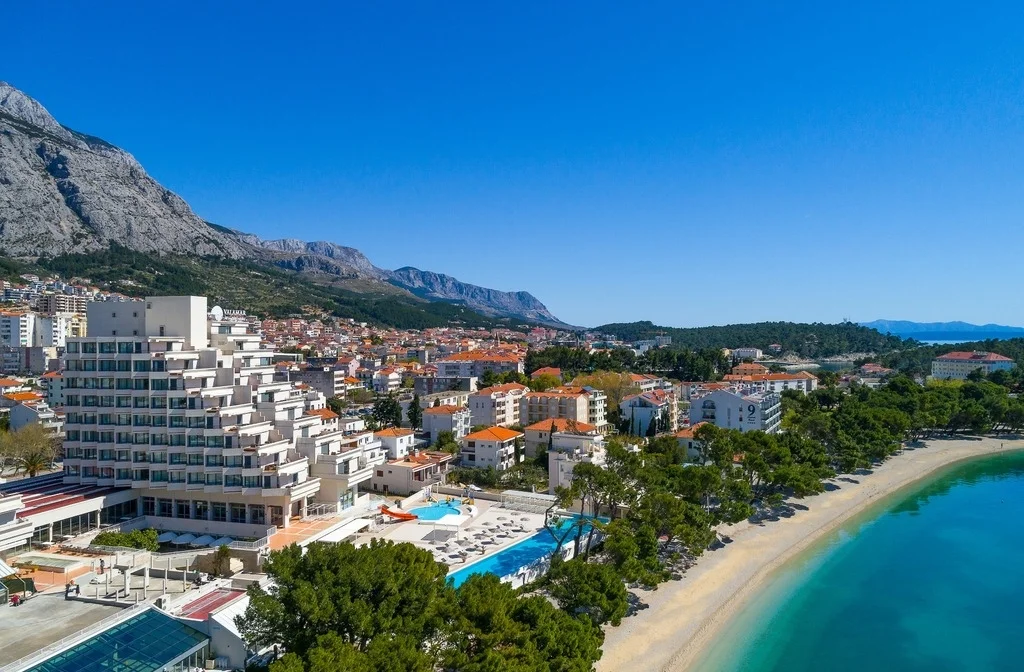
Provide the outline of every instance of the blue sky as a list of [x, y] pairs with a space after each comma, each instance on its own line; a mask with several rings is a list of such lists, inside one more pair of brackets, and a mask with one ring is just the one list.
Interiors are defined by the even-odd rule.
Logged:
[[270, 237], [325, 239], [360, 248], [380, 267], [418, 266], [489, 287], [533, 292], [562, 320], [585, 325], [645, 319], [677, 327], [779, 319], [803, 321], [898, 319], [1024, 323], [1018, 259], [1024, 247], [1024, 52], [1022, 3], [641, 3], [402, 3], [17, 3], [5, 8], [0, 77], [39, 99], [62, 123], [123, 146], [207, 220]]

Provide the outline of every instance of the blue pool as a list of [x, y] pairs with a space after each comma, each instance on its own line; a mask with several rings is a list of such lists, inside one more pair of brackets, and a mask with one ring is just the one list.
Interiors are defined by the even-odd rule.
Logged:
[[458, 505], [441, 502], [437, 502], [430, 505], [416, 508], [409, 510], [408, 513], [416, 515], [419, 519], [427, 521], [435, 521], [447, 515], [454, 514], [460, 514], [461, 511]]
[[[501, 577], [514, 573], [521, 568], [553, 553], [557, 547], [557, 542], [548, 530], [542, 529], [519, 543], [502, 550], [491, 556], [455, 572], [448, 577], [457, 588], [473, 574], [491, 573]], [[571, 534], [564, 542], [567, 547], [574, 543], [575, 534]], [[574, 524], [569, 520], [562, 522], [562, 527]], [[584, 535], [590, 530], [588, 525], [584, 530]]]

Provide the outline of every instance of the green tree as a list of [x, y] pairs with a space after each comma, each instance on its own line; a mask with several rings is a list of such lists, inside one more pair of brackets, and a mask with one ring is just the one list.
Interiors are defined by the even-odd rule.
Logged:
[[436, 439], [432, 447], [435, 450], [452, 453], [453, 454], [458, 452], [459, 448], [459, 444], [453, 432], [449, 430], [441, 430], [438, 434]]
[[420, 398], [418, 394], [414, 394], [414, 395], [407, 412], [407, 418], [411, 426], [415, 429], [420, 428], [422, 424], [423, 411], [420, 405]]
[[389, 394], [389, 395], [377, 397], [372, 410], [371, 415], [380, 428], [396, 427], [400, 427], [402, 423], [402, 411], [401, 406], [395, 397]]
[[259, 648], [280, 643], [308, 663], [320, 637], [332, 633], [345, 643], [364, 653], [380, 637], [389, 640], [398, 634], [417, 642], [417, 651], [440, 638], [445, 630], [445, 618], [450, 609], [450, 588], [445, 584], [446, 567], [433, 560], [429, 552], [412, 546], [374, 539], [368, 546], [358, 548], [349, 544], [311, 543], [305, 550], [293, 545], [269, 555], [263, 568], [272, 582], [266, 590], [256, 583], [249, 588], [250, 602], [244, 614], [235, 620], [250, 647]]
[[581, 615], [587, 617], [596, 627], [608, 623], [617, 626], [628, 611], [628, 592], [619, 575], [611, 565], [589, 563], [580, 558], [562, 562], [560, 556], [555, 557], [548, 578], [550, 594], [558, 603], [560, 608], [574, 616]]
[[554, 375], [545, 373], [531, 379], [529, 386], [533, 391], [542, 392], [555, 387], [562, 385], [561, 379]]

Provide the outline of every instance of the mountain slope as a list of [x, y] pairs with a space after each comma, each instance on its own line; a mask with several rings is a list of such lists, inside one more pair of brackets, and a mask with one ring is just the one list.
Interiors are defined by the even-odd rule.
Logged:
[[206, 222], [195, 214], [184, 200], [154, 181], [130, 154], [100, 139], [71, 130], [61, 124], [37, 101], [5, 82], [0, 82], [0, 255], [25, 258], [99, 252], [118, 246], [139, 252], [223, 257], [249, 260], [306, 275], [319, 282], [360, 280], [352, 285], [365, 292], [396, 296], [396, 286], [428, 300], [459, 304], [488, 315], [562, 325], [536, 298], [525, 292], [501, 292], [463, 283], [449, 276], [404, 269], [394, 272], [375, 267], [359, 250], [324, 241], [308, 242], [292, 239], [268, 240]]
[[248, 254], [247, 245], [206, 225], [183, 200], [151, 179], [131, 155], [98, 139], [64, 128], [37, 102], [6, 83], [0, 82], [0, 247], [8, 256], [35, 256], [42, 253], [55, 254], [105, 249], [112, 241], [140, 251], [167, 252], [187, 250], [236, 258]]
[[410, 267], [404, 267], [390, 273], [388, 278], [391, 283], [406, 289], [423, 298], [463, 304], [484, 314], [493, 315], [516, 315], [532, 321], [565, 326], [541, 302], [527, 292], [507, 292], [485, 288], [461, 282], [450, 276], [417, 269]]

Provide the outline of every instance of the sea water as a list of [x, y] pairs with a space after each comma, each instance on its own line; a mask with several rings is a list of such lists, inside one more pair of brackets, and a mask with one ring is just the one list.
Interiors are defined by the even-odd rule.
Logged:
[[717, 636], [702, 660], [695, 662], [693, 670], [720, 672], [890, 670], [909, 671], [1024, 670], [1024, 451], [963, 462], [875, 506], [784, 566], [769, 579], [770, 583]]

